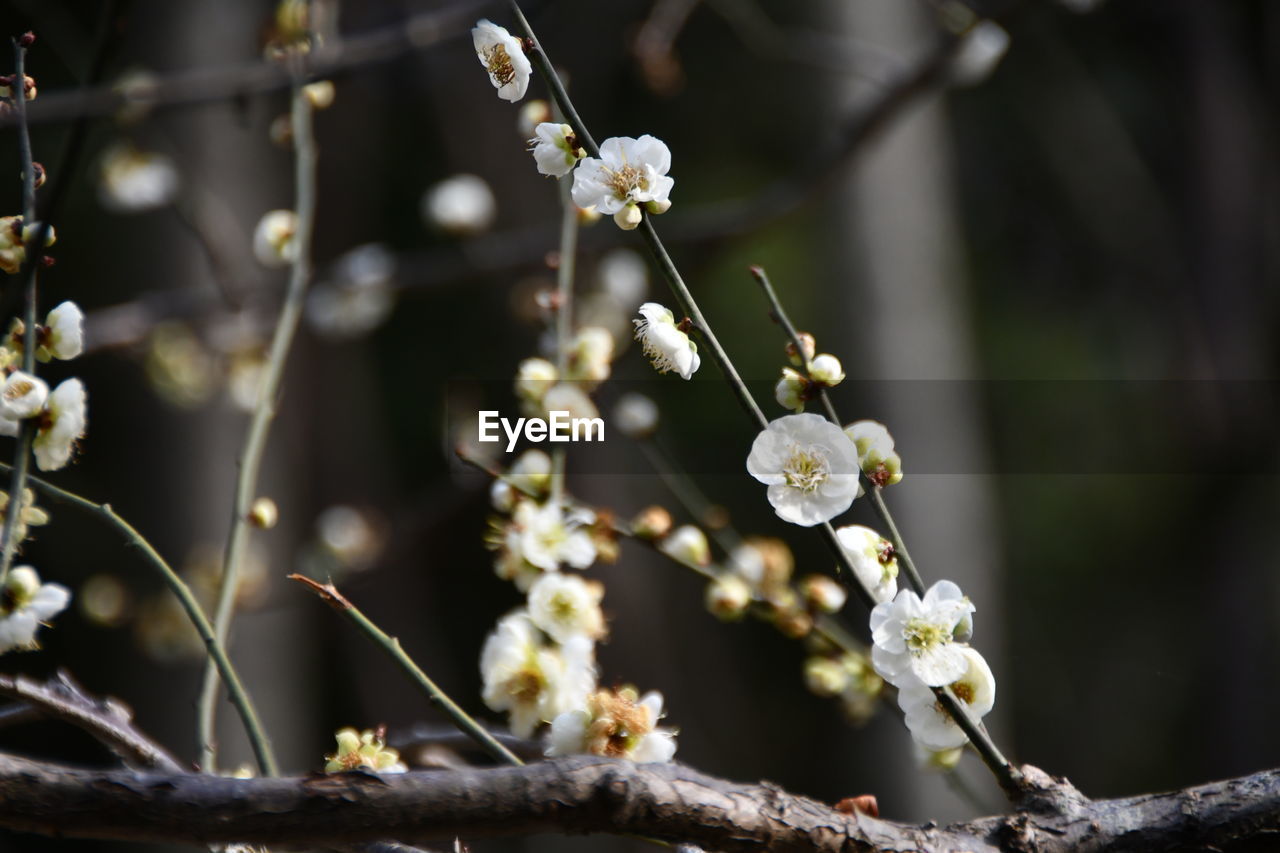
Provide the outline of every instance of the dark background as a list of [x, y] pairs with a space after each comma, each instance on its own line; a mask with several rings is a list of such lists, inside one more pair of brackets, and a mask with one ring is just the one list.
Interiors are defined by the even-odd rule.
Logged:
[[[842, 128], [934, 50], [938, 8], [911, 0], [695, 4], [673, 40], [679, 79], [660, 86], [641, 72], [632, 48], [655, 3], [530, 3], [530, 17], [595, 136], [655, 134], [673, 149], [674, 208], [657, 223], [706, 314], [771, 418], [781, 343], [745, 267], [765, 264], [797, 323], [843, 360], [851, 380], [833, 393], [843, 416], [884, 419], [896, 435], [908, 477], [886, 494], [926, 579], [957, 578], [978, 604], [975, 644], [992, 661], [1000, 689], [991, 733], [1009, 756], [1066, 776], [1093, 797], [1167, 789], [1279, 765], [1276, 400], [1280, 10], [1263, 0], [1112, 0], [1083, 15], [1053, 2], [984, 4], [1011, 34], [1009, 54], [977, 87], [938, 86], [892, 109], [887, 131], [833, 157]], [[556, 187], [535, 173], [516, 127], [517, 107], [496, 99], [465, 34], [478, 16], [511, 25], [504, 5], [471, 11], [448, 40], [336, 73], [337, 103], [315, 117], [321, 158], [315, 258], [320, 270], [351, 247], [378, 240], [398, 254], [398, 308], [385, 325], [355, 342], [332, 343], [305, 326], [291, 357], [261, 490], [280, 503], [282, 525], [260, 535], [267, 591], [237, 623], [233, 648], [289, 773], [318, 770], [337, 727], [440, 721], [387, 660], [312, 597], [282, 579], [315, 552], [314, 519], [335, 503], [363, 507], [388, 536], [372, 570], [344, 577], [342, 587], [468, 709], [484, 716], [476, 661], [486, 632], [519, 596], [493, 575], [483, 544], [487, 481], [453, 461], [450, 447], [477, 408], [510, 408], [509, 377], [539, 343], [529, 304], [558, 238]], [[292, 204], [291, 157], [266, 137], [287, 96], [275, 91], [158, 110], [142, 121], [92, 120], [60, 215], [56, 266], [42, 277], [42, 306], [73, 298], [89, 312], [90, 355], [45, 374], [82, 376], [90, 392], [90, 429], [80, 459], [53, 481], [118, 509], [176, 564], [225, 537], [245, 416], [226, 403], [224, 340], [260, 341], [285, 274], [256, 267], [246, 241], [263, 211]], [[619, 563], [588, 571], [605, 582], [613, 639], [601, 650], [602, 680], [664, 691], [682, 762], [730, 779], [765, 779], [826, 800], [873, 791], [888, 818], [945, 820], [999, 808], [998, 792], [971, 756], [959, 770], [976, 803], [915, 769], [908, 738], [892, 708], [859, 731], [846, 727], [836, 706], [803, 690], [800, 647], [758, 622], [723, 627], [703, 611], [698, 579], [626, 542]], [[74, 607], [42, 634], [43, 652], [5, 655], [0, 670], [42, 675], [64, 666], [91, 691], [127, 701], [141, 726], [185, 759], [195, 758], [194, 707], [201, 667], [154, 638], [161, 583], [99, 522], [57, 505], [21, 558], [75, 591], [93, 574], [116, 577], [132, 600], [129, 619], [108, 628]], [[742, 531], [787, 537], [804, 571], [830, 570], [819, 537], [778, 521], [742, 464], [754, 434], [708, 358], [692, 383], [655, 375], [633, 346], [620, 357], [602, 399], [641, 388], [664, 404], [663, 441]], [[269, 3], [117, 3], [107, 38], [104, 83], [140, 67], [160, 73], [258, 62]], [[44, 1], [0, 5], [3, 34], [38, 31], [28, 68], [40, 81], [32, 134], [37, 158], [54, 170], [71, 126], [37, 111], [86, 78], [99, 24], [99, 4]], [[187, 197], [214, 198], [233, 226], [213, 257], [170, 208], [126, 217], [103, 210], [95, 190], [99, 153], [122, 137], [175, 158]], [[604, 452], [571, 460], [570, 490], [625, 516], [653, 501], [677, 508], [632, 446], [611, 433]], [[148, 331], [161, 319], [180, 322], [212, 353], [213, 391], [200, 405], [173, 406], [148, 385]], [[485, 235], [460, 240], [424, 226], [417, 208], [424, 189], [458, 171], [482, 175], [498, 197], [498, 219]], [[76, 731], [44, 723], [0, 731], [6, 749], [90, 763], [106, 757]], [[339, 31], [347, 36], [393, 26], [441, 4], [368, 2], [342, 8]], [[642, 244], [605, 221], [583, 231], [579, 290], [590, 291], [603, 250]], [[13, 128], [0, 138], [1, 214], [20, 206]], [[225, 763], [248, 759], [232, 711], [221, 708]], [[9, 836], [4, 849], [126, 849]], [[219, 279], [249, 306], [237, 313], [219, 296]], [[854, 602], [844, 616], [859, 631], [866, 617]], [[655, 273], [648, 297], [672, 302]], [[17, 309], [14, 280], [2, 283], [9, 312]], [[860, 501], [849, 518], [875, 524]]]

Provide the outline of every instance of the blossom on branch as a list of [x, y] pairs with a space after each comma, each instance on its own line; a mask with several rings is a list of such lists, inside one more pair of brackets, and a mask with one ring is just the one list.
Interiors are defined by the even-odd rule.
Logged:
[[569, 173], [585, 153], [578, 145], [575, 134], [569, 125], [550, 122], [541, 122], [535, 129], [535, 136], [528, 141], [540, 174], [561, 178]]
[[44, 414], [33, 444], [33, 450], [38, 467], [44, 471], [58, 470], [69, 462], [77, 441], [84, 435], [87, 423], [87, 399], [84, 387], [80, 380], [73, 378], [60, 383], [49, 396]]
[[579, 635], [558, 648], [548, 646], [527, 612], [518, 609], [502, 619], [483, 647], [480, 666], [484, 686], [482, 698], [492, 710], [510, 712], [510, 730], [519, 737], [529, 737], [541, 722], [548, 721], [569, 710], [584, 705], [595, 686], [594, 644]]
[[747, 461], [748, 472], [759, 481], [768, 485], [768, 500], [782, 519], [801, 526], [813, 526], [829, 520], [846, 511], [859, 493], [857, 458], [855, 447], [838, 427], [816, 414], [794, 414], [775, 419], [755, 439]]
[[675, 180], [667, 175], [671, 164], [671, 154], [665, 143], [649, 135], [638, 138], [616, 137], [606, 139], [600, 147], [600, 158], [584, 157], [574, 174], [572, 196], [574, 203], [583, 208], [596, 207], [602, 214], [613, 215], [618, 226], [628, 231], [639, 225], [641, 215], [637, 205], [643, 204], [648, 211], [655, 214], [665, 212], [670, 206], [669, 195]]
[[953, 582], [944, 580], [934, 584], [921, 599], [913, 590], [901, 590], [893, 601], [880, 603], [871, 611], [870, 622], [873, 642], [872, 661], [877, 672], [887, 681], [901, 688], [916, 679], [929, 687], [946, 685], [963, 676], [969, 665], [962, 646], [956, 638], [972, 629], [970, 616], [976, 608]]
[[644, 355], [650, 359], [654, 367], [659, 373], [676, 372], [684, 379], [688, 380], [700, 365], [700, 358], [697, 353], [697, 347], [688, 334], [679, 328], [671, 311], [658, 303], [648, 302], [640, 306], [641, 319], [633, 320], [635, 327], [635, 339], [641, 343]]
[[841, 526], [836, 532], [841, 545], [854, 569], [858, 579], [878, 603], [892, 600], [897, 592], [898, 563], [893, 545], [870, 528], [860, 525]]
[[478, 58], [486, 70], [501, 99], [513, 102], [520, 100], [525, 94], [533, 69], [525, 53], [520, 40], [513, 36], [504, 28], [485, 19], [481, 19], [471, 31], [475, 50]]
[[568, 575], [558, 572], [548, 572], [533, 583], [528, 592], [528, 612], [533, 623], [558, 643], [568, 643], [572, 637], [581, 636], [593, 641], [600, 639], [605, 634], [604, 617], [599, 604], [603, 595], [603, 586], [597, 582], [589, 582], [576, 575]]
[[0, 592], [0, 653], [15, 649], [34, 649], [39, 647], [34, 637], [38, 628], [66, 608], [71, 596], [67, 588], [55, 583], [41, 583], [39, 576], [31, 566], [15, 566], [10, 571]]
[[624, 687], [616, 690], [602, 690], [591, 695], [584, 708], [567, 711], [557, 716], [552, 723], [546, 755], [551, 757], [578, 754], [587, 754], [629, 759], [638, 762], [666, 762], [671, 760], [676, 750], [675, 730], [656, 727], [657, 722], [663, 715], [663, 696], [654, 690], [640, 698], [634, 687]]
[[[904, 713], [907, 726], [916, 742], [927, 749], [937, 751], [959, 747], [968, 741], [968, 737], [941, 704], [931, 688], [915, 679], [899, 688], [898, 703]], [[975, 719], [983, 717], [994, 707], [995, 689], [994, 675], [980, 653], [969, 647], [961, 647], [959, 651], [966, 666], [961, 676], [947, 685]]]

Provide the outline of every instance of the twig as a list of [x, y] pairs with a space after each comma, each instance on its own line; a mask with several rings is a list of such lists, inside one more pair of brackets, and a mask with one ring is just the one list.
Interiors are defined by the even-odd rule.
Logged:
[[[214, 633], [212, 627], [189, 587], [143, 536], [107, 504], [97, 504], [36, 477], [28, 477], [28, 485], [42, 495], [76, 507], [103, 520], [121, 533], [128, 545], [140, 551], [146, 560], [160, 575], [177, 598], [206, 647], [228, 689], [229, 698], [241, 718], [260, 770], [265, 775], [275, 775], [278, 771], [269, 741], [260, 723], [251, 701], [239, 677]], [[0, 471], [12, 471], [11, 466], [0, 463]]]
[[185, 770], [172, 755], [133, 726], [131, 714], [123, 704], [113, 699], [95, 699], [85, 694], [66, 672], [59, 671], [54, 678], [45, 683], [38, 683], [21, 676], [13, 677], [0, 675], [0, 694], [25, 702], [42, 716], [57, 718], [86, 731], [105, 744], [131, 765], [147, 767], [166, 772], [180, 773]]
[[[218, 641], [225, 647], [234, 610], [235, 596], [249, 535], [249, 515], [256, 493], [259, 473], [271, 424], [275, 416], [283, 371], [303, 311], [307, 287], [311, 276], [311, 246], [316, 210], [316, 169], [317, 155], [312, 125], [312, 108], [302, 88], [302, 68], [294, 69], [295, 78], [291, 114], [295, 161], [295, 209], [296, 221], [288, 286], [258, 389], [258, 398], [240, 456], [231, 527], [226, 547], [214, 625]], [[217, 671], [211, 664], [206, 666], [198, 716], [199, 736], [203, 768], [215, 773]]]
[[[859, 475], [860, 484], [877, 515], [887, 528], [898, 559], [909, 582], [918, 595], [924, 596], [925, 587], [881, 494], [881, 488], [870, 479], [865, 472], [860, 470]], [[806, 379], [812, 381], [810, 371], [811, 365], [806, 357], [797, 331], [784, 308], [764, 269], [759, 265], [750, 266], [750, 272], [760, 285], [770, 305], [770, 315], [785, 331], [801, 362], [800, 369]], [[841, 426], [841, 420], [835, 409], [825, 386], [817, 385], [819, 397], [829, 420], [837, 426]]]
[[[558, 378], [563, 381], [569, 366], [569, 346], [572, 333], [574, 288], [578, 232], [579, 228], [577, 209], [570, 195], [571, 182], [562, 179], [558, 183], [562, 211], [557, 276], [556, 327], [556, 365]], [[559, 506], [563, 500], [565, 483], [567, 450], [562, 446], [557, 446], [552, 453], [552, 467], [550, 485], [550, 498], [552, 505]]]
[[[36, 418], [22, 418], [17, 437], [10, 486], [10, 503], [0, 535], [0, 588], [6, 580], [18, 545], [14, 535], [21, 515], [21, 497], [25, 490], [33, 443], [38, 426]], [[26, 116], [25, 75], [26, 48], [16, 36], [12, 41], [14, 52], [14, 81], [11, 87], [18, 130], [19, 163], [22, 179], [23, 232], [17, 236], [19, 240], [25, 242], [27, 228], [35, 224], [35, 168]], [[33, 252], [25, 259], [23, 291], [23, 319], [24, 325], [22, 370], [30, 375], [35, 376], [36, 318], [40, 253]], [[34, 244], [43, 248], [49, 232], [47, 223], [42, 223], [35, 229]]]
[[404, 650], [397, 639], [386, 634], [371, 621], [330, 583], [322, 584], [303, 575], [292, 574], [287, 577], [305, 586], [336, 610], [347, 617], [367, 636], [386, 651], [412, 678], [427, 695], [430, 701], [446, 713], [459, 729], [470, 737], [497, 761], [513, 765], [521, 765], [525, 763], [506, 747], [443, 692], [417, 665]]

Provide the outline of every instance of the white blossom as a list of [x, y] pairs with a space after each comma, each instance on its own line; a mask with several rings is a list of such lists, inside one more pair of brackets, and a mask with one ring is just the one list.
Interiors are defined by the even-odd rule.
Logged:
[[642, 439], [651, 436], [656, 430], [659, 420], [659, 410], [657, 405], [650, 397], [634, 392], [628, 392], [621, 397], [613, 409], [611, 423], [621, 434], [634, 439]]
[[[898, 702], [904, 713], [907, 726], [916, 742], [929, 750], [938, 751], [958, 747], [967, 742], [968, 738], [950, 715], [940, 704], [932, 689], [915, 679], [899, 689]], [[949, 684], [952, 691], [967, 708], [972, 717], [979, 719], [987, 714], [994, 706], [996, 686], [994, 677], [987, 663], [977, 651], [969, 647], [961, 647], [959, 651], [965, 663], [965, 668], [961, 676]]]
[[15, 648], [26, 649], [38, 648], [35, 636], [38, 628], [66, 608], [71, 596], [67, 588], [55, 583], [42, 583], [34, 569], [29, 566], [16, 566], [11, 568], [0, 594], [0, 654]]
[[296, 256], [297, 248], [295, 237], [297, 226], [297, 217], [294, 211], [279, 209], [265, 213], [254, 230], [253, 249], [255, 256], [262, 265], [269, 267], [282, 267], [292, 262]]
[[150, 210], [166, 205], [173, 199], [179, 189], [179, 175], [172, 161], [166, 156], [158, 153], [141, 151], [129, 145], [115, 145], [103, 155], [98, 189], [99, 199], [104, 207], [115, 212], [128, 213]]
[[471, 31], [475, 51], [480, 62], [486, 69], [501, 99], [513, 102], [518, 101], [525, 95], [533, 68], [525, 54], [520, 40], [512, 35], [504, 28], [482, 18]]
[[558, 380], [559, 374], [554, 364], [545, 359], [535, 357], [522, 360], [518, 366], [515, 382], [515, 392], [524, 400], [535, 403], [541, 400], [554, 383]]
[[648, 134], [639, 138], [617, 137], [606, 139], [600, 147], [600, 158], [584, 157], [574, 173], [572, 196], [574, 203], [583, 208], [595, 207], [602, 214], [613, 215], [623, 228], [629, 227], [616, 216], [622, 213], [632, 228], [639, 222], [638, 204], [643, 204], [653, 213], [664, 212], [670, 205], [669, 195], [675, 180], [667, 175], [671, 164], [671, 154], [666, 144]]
[[696, 566], [706, 566], [710, 561], [710, 551], [708, 542], [702, 530], [692, 525], [682, 525], [660, 541], [657, 547], [664, 553], [681, 562]]
[[600, 639], [605, 633], [604, 619], [600, 604], [604, 589], [599, 583], [589, 582], [576, 575], [566, 575], [559, 572], [548, 572], [535, 581], [528, 591], [528, 612], [533, 624], [559, 643], [567, 643], [572, 636], [583, 636], [593, 641]]
[[49, 394], [48, 385], [41, 379], [18, 369], [9, 376], [0, 388], [0, 418], [15, 422], [38, 415], [42, 412]]
[[629, 759], [638, 762], [669, 762], [676, 752], [675, 731], [655, 726], [663, 714], [663, 697], [653, 690], [640, 699], [633, 688], [625, 687], [615, 691], [599, 691], [591, 695], [584, 707], [562, 713], [552, 721], [546, 754], [551, 757], [578, 754], [588, 754]]
[[881, 486], [892, 485], [900, 482], [903, 476], [901, 458], [895, 451], [893, 438], [883, 424], [870, 420], [862, 420], [845, 426], [845, 433], [856, 445], [859, 458], [859, 465], [869, 479]]
[[775, 385], [775, 400], [783, 407], [795, 413], [803, 412], [807, 400], [810, 383], [801, 373], [790, 367], [783, 367], [781, 377]]
[[829, 387], [833, 387], [841, 383], [845, 377], [845, 373], [841, 363], [837, 357], [829, 354], [821, 354], [813, 358], [809, 366], [809, 374], [813, 381]]
[[893, 601], [880, 603], [873, 609], [870, 618], [873, 644], [872, 661], [876, 671], [885, 679], [899, 688], [917, 678], [927, 686], [942, 686], [960, 678], [968, 666], [962, 645], [955, 640], [955, 635], [976, 608], [952, 581], [934, 583], [922, 600], [913, 590], [901, 590]]
[[421, 214], [427, 224], [453, 234], [466, 235], [482, 232], [492, 224], [497, 212], [497, 202], [488, 184], [478, 176], [470, 174], [458, 174], [434, 185], [424, 194], [421, 204]]
[[84, 435], [87, 423], [87, 396], [83, 385], [79, 379], [71, 378], [60, 383], [49, 396], [42, 422], [33, 443], [33, 450], [38, 467], [45, 471], [58, 470], [65, 466], [69, 461], [77, 441]]
[[572, 129], [569, 125], [550, 122], [542, 122], [535, 127], [534, 137], [529, 140], [530, 148], [540, 174], [561, 178], [568, 174], [577, 163], [581, 152]]
[[640, 306], [641, 319], [633, 320], [635, 327], [635, 338], [641, 342], [644, 355], [650, 359], [655, 369], [660, 373], [675, 371], [684, 379], [688, 380], [700, 365], [700, 358], [697, 353], [697, 346], [686, 333], [678, 328], [673, 313], [659, 303], [649, 302]]
[[598, 326], [584, 326], [577, 331], [569, 346], [566, 378], [587, 383], [592, 387], [609, 378], [614, 349], [613, 335], [606, 329]]
[[546, 393], [541, 402], [542, 410], [546, 412], [566, 412], [569, 419], [594, 419], [599, 417], [599, 412], [593, 401], [579, 383], [559, 382], [552, 386]]
[[860, 583], [866, 588], [877, 603], [891, 601], [897, 593], [898, 564], [892, 544], [870, 528], [860, 525], [850, 525], [838, 528], [836, 532], [841, 545], [854, 569]]
[[838, 427], [818, 415], [809, 413], [789, 415], [774, 420], [755, 439], [747, 461], [748, 472], [759, 481], [768, 485], [768, 499], [778, 516], [789, 522], [803, 526], [811, 526], [830, 520], [848, 509], [859, 492], [855, 447]]
[[395, 294], [392, 284], [395, 273], [395, 259], [390, 250], [382, 244], [373, 243], [357, 247], [345, 253], [333, 264], [329, 277], [315, 286], [307, 296], [306, 315], [310, 326], [321, 335], [332, 340], [349, 340], [360, 337], [374, 330], [386, 320], [394, 308]]
[[584, 569], [595, 561], [597, 554], [596, 547], [589, 534], [582, 526], [595, 520], [591, 512], [575, 510], [567, 514], [558, 506], [550, 503], [540, 506], [531, 502], [522, 502], [516, 508], [514, 520], [519, 531], [520, 552], [524, 560], [536, 567], [548, 572], [557, 571], [562, 563], [577, 569]]
[[47, 361], [50, 357], [68, 361], [82, 353], [84, 340], [83, 333], [84, 314], [76, 303], [65, 300], [47, 314], [40, 345], [37, 351], [37, 357]]
[[487, 639], [482, 651], [480, 668], [484, 686], [482, 698], [490, 709], [509, 712], [511, 732], [521, 737], [529, 737], [541, 722], [551, 720], [569, 709], [583, 706], [595, 685], [595, 669], [592, 643], [583, 636], [573, 637], [559, 649], [544, 644], [541, 634], [525, 611], [517, 610], [503, 618]]

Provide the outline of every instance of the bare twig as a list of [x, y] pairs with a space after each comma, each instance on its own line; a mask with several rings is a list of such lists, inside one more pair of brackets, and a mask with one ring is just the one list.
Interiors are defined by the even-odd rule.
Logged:
[[13, 677], [0, 675], [0, 694], [26, 703], [41, 716], [59, 719], [84, 730], [109, 747], [130, 765], [151, 768], [164, 772], [181, 773], [184, 769], [170, 753], [133, 726], [131, 712], [117, 700], [89, 697], [65, 672], [61, 671], [46, 683], [39, 683], [21, 676]]

